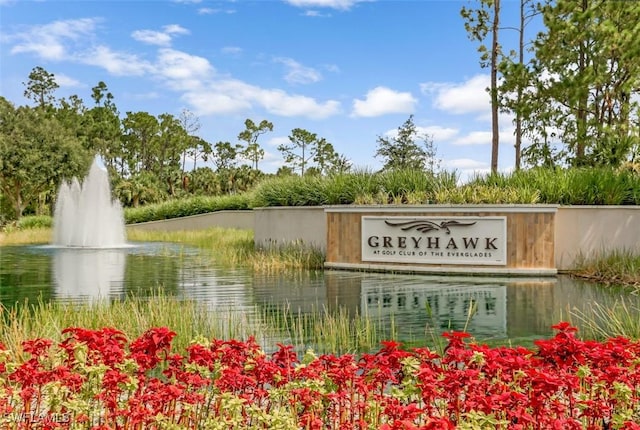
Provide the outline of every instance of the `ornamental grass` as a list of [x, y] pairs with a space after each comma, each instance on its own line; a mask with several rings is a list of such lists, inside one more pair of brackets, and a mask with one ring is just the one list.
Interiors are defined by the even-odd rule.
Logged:
[[288, 345], [280, 345], [276, 351], [267, 355], [255, 341], [195, 339], [183, 355], [172, 352], [173, 331], [165, 327], [152, 328], [134, 340], [127, 339], [123, 333], [110, 327], [95, 330], [73, 327], [63, 330], [64, 339], [58, 343], [42, 338], [25, 340], [21, 347], [24, 359], [18, 360], [15, 352], [0, 348], [0, 424], [3, 429], [345, 429], [640, 429], [640, 343], [619, 337], [600, 342], [579, 340], [568, 322], [555, 325], [556, 336], [536, 342], [535, 348], [513, 347], [492, 348], [471, 341], [465, 332], [446, 332], [447, 347], [441, 355], [427, 348], [402, 349], [398, 343], [385, 341], [377, 352], [358, 355], [317, 355], [310, 351], [300, 357]]

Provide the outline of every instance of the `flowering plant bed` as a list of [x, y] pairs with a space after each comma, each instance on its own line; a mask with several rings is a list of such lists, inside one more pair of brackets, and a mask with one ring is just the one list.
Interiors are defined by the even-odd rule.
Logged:
[[441, 355], [427, 348], [402, 349], [396, 342], [384, 342], [377, 353], [337, 356], [329, 354], [317, 356], [310, 351], [300, 358], [290, 346], [280, 345], [276, 351], [267, 355], [254, 340], [195, 340], [183, 355], [170, 352], [175, 333], [166, 328], [153, 328], [129, 343], [122, 332], [109, 328], [94, 330], [73, 327], [63, 331], [65, 338], [59, 344], [45, 338], [23, 341], [23, 352], [0, 349], [0, 428], [7, 429], [353, 429], [495, 429], [640, 429], [640, 343], [617, 337], [601, 342], [579, 340], [575, 335], [576, 328], [561, 322], [553, 338], [537, 341], [535, 350], [522, 347], [490, 347], [469, 342], [467, 333], [455, 332], [445, 333], [449, 343]]

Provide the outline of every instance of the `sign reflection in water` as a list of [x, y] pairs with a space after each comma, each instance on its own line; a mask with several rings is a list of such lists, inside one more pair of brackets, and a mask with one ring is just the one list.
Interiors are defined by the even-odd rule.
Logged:
[[120, 249], [85, 249], [61, 248], [54, 251], [53, 258], [53, 269], [55, 285], [54, 294], [57, 299], [76, 301], [90, 301], [108, 298], [115, 291], [121, 294], [124, 281], [127, 251]]
[[257, 272], [244, 268], [220, 267], [194, 250], [177, 245], [157, 244], [137, 244], [133, 248], [102, 250], [23, 246], [0, 248], [0, 300], [4, 306], [14, 306], [27, 300], [94, 301], [99, 298], [150, 297], [158, 292], [202, 303], [233, 324], [247, 321], [259, 323], [259, 318], [266, 312], [270, 314], [284, 308], [303, 313], [326, 309], [331, 312], [342, 309], [349, 315], [369, 315], [385, 326], [394, 326], [400, 336], [409, 339], [429, 338], [428, 327], [437, 334], [450, 329], [462, 329], [467, 319], [467, 310], [473, 300], [479, 310], [469, 323], [469, 331], [479, 339], [487, 338], [532, 339], [553, 334], [550, 326], [567, 317], [569, 310], [576, 309], [588, 311], [594, 302], [607, 309], [618, 306], [622, 298], [632, 306], [637, 306], [638, 296], [615, 289], [562, 276], [555, 278], [506, 278], [367, 273], [329, 270], [285, 273]]
[[[423, 313], [428, 317], [426, 323], [439, 330], [461, 330], [465, 328], [478, 336], [507, 337], [507, 287], [503, 285], [454, 285], [418, 285], [394, 284], [362, 280], [361, 303], [362, 310], [372, 317], [389, 316], [401, 317], [405, 314]], [[474, 312], [469, 313], [473, 306]]]

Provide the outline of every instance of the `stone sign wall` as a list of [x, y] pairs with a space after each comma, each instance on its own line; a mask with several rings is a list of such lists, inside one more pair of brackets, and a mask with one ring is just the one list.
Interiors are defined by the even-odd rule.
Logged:
[[429, 217], [405, 217], [361, 216], [362, 227], [361, 242], [362, 261], [431, 264], [492, 265], [506, 265], [506, 216], [492, 217], [488, 216], [446, 217], [433, 216]]
[[327, 220], [327, 251], [325, 267], [332, 268], [418, 272], [535, 275], [553, 275], [557, 273], [554, 258], [554, 223], [557, 207], [540, 205], [488, 205], [480, 206], [428, 205], [430, 206], [329, 207], [325, 208]]

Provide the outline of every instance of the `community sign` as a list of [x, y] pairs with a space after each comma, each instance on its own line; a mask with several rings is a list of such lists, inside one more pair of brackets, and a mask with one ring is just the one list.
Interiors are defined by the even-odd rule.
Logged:
[[506, 216], [462, 216], [458, 217], [422, 216], [414, 217], [362, 216], [362, 239], [362, 262], [408, 263], [458, 265], [506, 265], [507, 245]]

